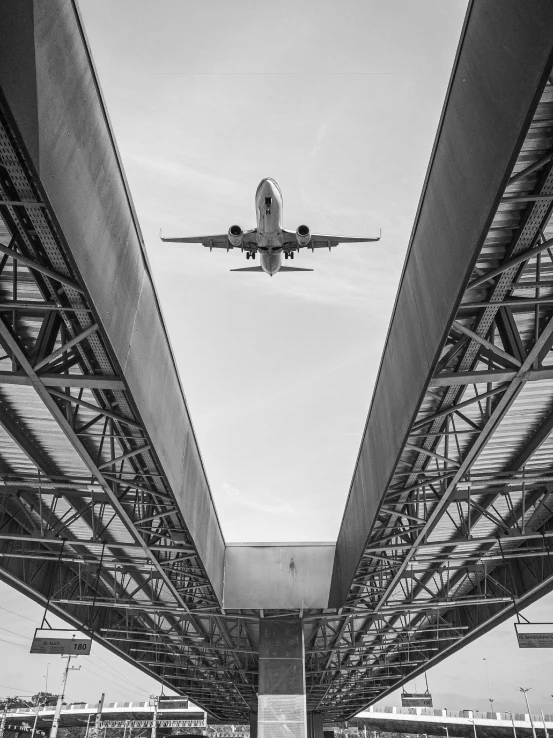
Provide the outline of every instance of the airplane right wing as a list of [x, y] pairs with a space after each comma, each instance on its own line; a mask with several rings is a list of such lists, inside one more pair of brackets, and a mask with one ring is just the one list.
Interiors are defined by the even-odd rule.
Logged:
[[309, 234], [309, 241], [305, 244], [299, 244], [295, 232], [284, 230], [284, 241], [283, 245], [284, 249], [297, 250], [301, 248], [305, 248], [313, 250], [316, 248], [328, 248], [329, 250], [341, 243], [349, 243], [372, 242], [379, 241], [381, 236], [377, 237], [354, 237], [338, 236], [315, 234]]

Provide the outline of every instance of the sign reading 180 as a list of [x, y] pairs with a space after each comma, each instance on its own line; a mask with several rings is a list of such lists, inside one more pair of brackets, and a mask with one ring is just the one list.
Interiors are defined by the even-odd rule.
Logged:
[[32, 643], [30, 653], [40, 654], [85, 655], [89, 655], [91, 651], [91, 639], [83, 636], [79, 631], [66, 630], [36, 629]]

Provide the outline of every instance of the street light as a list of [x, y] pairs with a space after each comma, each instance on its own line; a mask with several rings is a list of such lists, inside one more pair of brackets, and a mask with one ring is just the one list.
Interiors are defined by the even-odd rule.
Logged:
[[532, 688], [524, 688], [520, 687], [519, 689], [524, 695], [527, 707], [533, 734], [533, 738], [537, 738], [535, 727], [533, 722], [532, 715], [527, 696], [527, 692]]
[[493, 704], [494, 700], [491, 695], [491, 691], [489, 677], [486, 658], [483, 658], [485, 669], [489, 698], [490, 706], [490, 710], [493, 714]]
[[509, 711], [505, 714], [510, 714], [511, 716], [512, 725], [514, 738], [517, 738], [517, 735], [515, 726], [513, 713], [510, 711]]
[[35, 717], [33, 725], [32, 733], [31, 734], [31, 738], [34, 738], [39, 714], [39, 711], [42, 706], [39, 702], [33, 706], [23, 698], [17, 698], [24, 702], [30, 708], [35, 710]]
[[447, 726], [442, 726], [442, 731], [443, 729], [446, 733], [446, 738], [449, 738], [449, 731]]
[[49, 667], [51, 662], [48, 662], [46, 665], [45, 685], [45, 691], [47, 695], [48, 693], [48, 677]]

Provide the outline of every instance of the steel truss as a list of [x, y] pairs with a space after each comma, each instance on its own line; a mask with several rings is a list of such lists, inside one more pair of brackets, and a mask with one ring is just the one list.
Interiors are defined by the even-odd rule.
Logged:
[[312, 701], [331, 719], [343, 718], [376, 701], [553, 588], [553, 440], [553, 253], [553, 86], [547, 85], [459, 305], [443, 350], [378, 513], [344, 608], [348, 617], [334, 620], [334, 634], [329, 633], [327, 620], [311, 644], [321, 649], [309, 662], [324, 675], [310, 679]]
[[[0, 494], [0, 571], [4, 579], [59, 614], [96, 634], [99, 641], [161, 679], [171, 663], [179, 663], [187, 680], [173, 684], [211, 711], [234, 719], [247, 708], [243, 693], [252, 698], [253, 690], [245, 677], [240, 688], [225, 674], [227, 667], [241, 668], [240, 657], [229, 648], [236, 639], [248, 639], [242, 625], [223, 622], [215, 595], [177, 505], [107, 341], [35, 173], [26, 156], [6, 108], [0, 114]], [[136, 648], [134, 638], [119, 639], [120, 631], [136, 629], [150, 645]], [[179, 642], [159, 636], [165, 632], [178, 635]], [[216, 663], [222, 674], [206, 673]], [[218, 644], [227, 645], [228, 653], [217, 650]], [[160, 609], [151, 612], [152, 602]]]

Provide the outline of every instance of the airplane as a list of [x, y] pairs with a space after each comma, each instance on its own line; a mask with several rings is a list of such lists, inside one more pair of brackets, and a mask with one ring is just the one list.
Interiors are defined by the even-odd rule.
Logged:
[[200, 243], [211, 250], [215, 248], [230, 249], [239, 248], [246, 253], [246, 258], [254, 260], [259, 252], [261, 265], [229, 270], [235, 272], [266, 272], [270, 277], [279, 272], [310, 272], [314, 269], [286, 266], [282, 266], [282, 253], [286, 259], [294, 259], [295, 252], [307, 247], [313, 251], [317, 248], [326, 248], [330, 250], [340, 243], [369, 242], [379, 241], [381, 237], [375, 238], [347, 237], [312, 234], [307, 225], [300, 225], [295, 232], [284, 229], [282, 223], [283, 201], [281, 189], [273, 178], [264, 178], [257, 188], [255, 196], [255, 206], [257, 218], [257, 228], [245, 231], [238, 225], [231, 225], [227, 234], [208, 235], [204, 236], [176, 238], [161, 238], [162, 242], [183, 243]]

